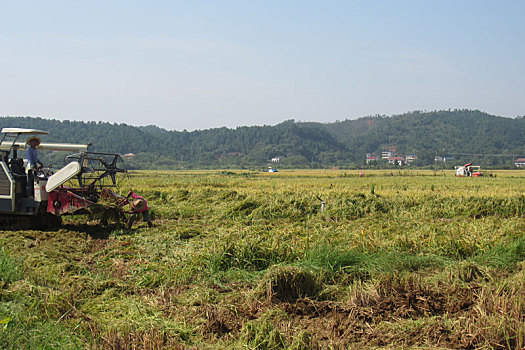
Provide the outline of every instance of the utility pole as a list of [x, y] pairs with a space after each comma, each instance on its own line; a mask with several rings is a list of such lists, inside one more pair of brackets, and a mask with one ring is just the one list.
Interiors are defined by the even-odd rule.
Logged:
[[437, 170], [438, 152], [436, 149], [435, 154], [434, 169], [434, 176], [436, 176]]

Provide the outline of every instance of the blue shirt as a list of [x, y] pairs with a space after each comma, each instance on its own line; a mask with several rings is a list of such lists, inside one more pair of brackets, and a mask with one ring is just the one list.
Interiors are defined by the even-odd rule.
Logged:
[[27, 149], [26, 153], [27, 159], [30, 164], [31, 168], [33, 168], [37, 166], [37, 163], [41, 163], [39, 159], [38, 158], [38, 153], [36, 148], [31, 148], [31, 147]]

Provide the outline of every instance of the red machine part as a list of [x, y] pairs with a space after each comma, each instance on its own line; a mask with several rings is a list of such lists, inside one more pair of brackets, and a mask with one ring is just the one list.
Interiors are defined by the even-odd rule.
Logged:
[[49, 193], [47, 212], [57, 215], [72, 213], [81, 209], [87, 208], [94, 203], [79, 196], [71, 192], [66, 188], [59, 188]]

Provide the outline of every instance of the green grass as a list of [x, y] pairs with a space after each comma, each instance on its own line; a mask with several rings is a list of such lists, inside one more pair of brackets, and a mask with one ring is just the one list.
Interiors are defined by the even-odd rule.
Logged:
[[334, 273], [361, 273], [364, 275], [370, 275], [376, 273], [387, 273], [411, 271], [416, 271], [424, 269], [436, 269], [443, 268], [447, 263], [451, 263], [451, 260], [445, 257], [432, 255], [415, 255], [404, 252], [391, 251], [368, 253], [355, 250], [339, 251], [331, 246], [325, 244], [315, 247], [310, 251], [308, 251], [304, 260], [302, 260], [302, 264], [315, 268], [319, 268]]
[[22, 274], [23, 266], [20, 260], [15, 258], [10, 254], [9, 255], [3, 246], [0, 250], [0, 282], [7, 283], [11, 283], [16, 281], [22, 278]]
[[474, 258], [477, 263], [508, 271], [515, 271], [519, 266], [517, 265], [525, 260], [525, 237], [520, 237], [520, 238], [512, 240], [510, 242], [499, 245], [486, 252], [482, 253]]

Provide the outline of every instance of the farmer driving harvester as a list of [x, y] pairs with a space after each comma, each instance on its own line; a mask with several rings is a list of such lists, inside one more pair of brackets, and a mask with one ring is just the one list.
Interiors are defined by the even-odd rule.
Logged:
[[33, 184], [34, 178], [38, 169], [42, 167], [42, 163], [38, 157], [38, 152], [36, 148], [41, 142], [40, 138], [35, 136], [31, 136], [33, 137], [28, 138], [26, 143], [31, 147], [27, 149], [26, 153], [28, 165], [27, 174], [28, 178], [27, 185], [27, 195], [31, 197], [34, 193], [34, 188]]

